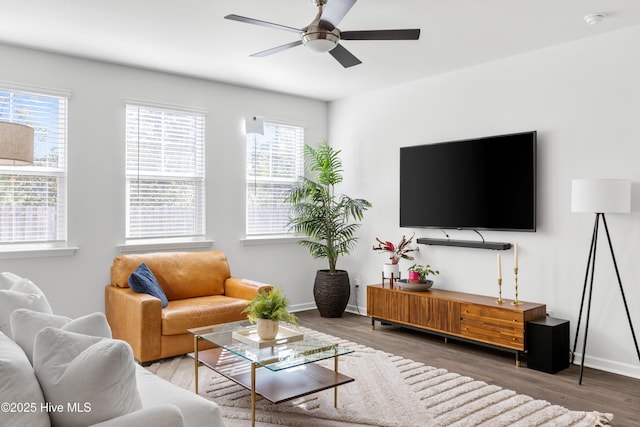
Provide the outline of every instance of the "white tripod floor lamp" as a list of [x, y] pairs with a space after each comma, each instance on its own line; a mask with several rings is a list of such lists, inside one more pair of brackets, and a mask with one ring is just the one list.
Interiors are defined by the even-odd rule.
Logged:
[[606, 220], [605, 213], [629, 213], [631, 209], [631, 182], [627, 180], [603, 179], [574, 179], [572, 183], [572, 202], [571, 206], [572, 212], [587, 212], [596, 214], [586, 271], [578, 320], [571, 358], [573, 363], [578, 340], [588, 282], [589, 284], [589, 292], [587, 305], [585, 329], [583, 342], [579, 384], [582, 383], [584, 364], [587, 342], [596, 257], [597, 242], [600, 218], [603, 222], [619, 286], [636, 350], [640, 361], [640, 352], [623, 288]]

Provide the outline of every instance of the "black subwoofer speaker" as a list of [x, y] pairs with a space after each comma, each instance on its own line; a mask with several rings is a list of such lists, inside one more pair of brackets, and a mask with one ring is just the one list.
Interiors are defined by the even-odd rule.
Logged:
[[556, 373], [569, 367], [570, 354], [569, 331], [569, 321], [567, 320], [553, 318], [547, 317], [534, 320], [528, 321], [526, 327], [527, 367], [533, 369], [549, 373]]

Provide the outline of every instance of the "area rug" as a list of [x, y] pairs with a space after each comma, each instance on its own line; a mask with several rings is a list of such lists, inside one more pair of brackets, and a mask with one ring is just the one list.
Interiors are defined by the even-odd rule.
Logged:
[[[592, 427], [608, 425], [613, 418], [612, 414], [593, 412], [574, 411], [465, 376], [403, 358], [301, 327], [304, 333], [354, 349], [354, 353], [340, 357], [339, 371], [357, 380], [338, 388], [338, 409], [333, 406], [333, 389], [276, 405], [264, 400], [258, 401], [256, 408], [257, 424], [264, 427], [287, 426], [322, 427], [370, 426], [393, 427], [438, 427], [442, 426], [469, 427]], [[199, 367], [199, 394], [221, 405], [226, 427], [247, 426], [250, 421], [250, 395], [248, 391], [205, 367]], [[194, 390], [193, 359], [183, 356], [155, 363], [146, 368], [153, 373], [179, 386]], [[332, 369], [333, 361], [325, 361], [325, 366]]]

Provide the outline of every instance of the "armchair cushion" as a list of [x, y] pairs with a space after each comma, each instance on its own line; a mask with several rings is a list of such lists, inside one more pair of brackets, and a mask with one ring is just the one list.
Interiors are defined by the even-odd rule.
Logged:
[[185, 334], [187, 329], [217, 324], [246, 319], [246, 315], [243, 311], [249, 301], [218, 295], [202, 297], [181, 300], [171, 301], [166, 309], [162, 310], [161, 319], [161, 335], [172, 335]]
[[111, 284], [118, 287], [129, 287], [128, 280], [131, 273], [143, 262], [152, 270], [160, 286], [165, 293], [169, 301], [188, 298], [213, 295], [221, 295], [225, 293], [224, 281], [231, 276], [225, 253], [221, 251], [213, 250], [201, 252], [163, 252], [140, 254], [126, 254], [117, 256], [114, 260], [111, 271]]
[[132, 272], [128, 279], [128, 284], [132, 290], [138, 293], [146, 293], [155, 297], [161, 300], [162, 308], [166, 307], [168, 303], [167, 297], [162, 289], [153, 273], [143, 261], [134, 272]]

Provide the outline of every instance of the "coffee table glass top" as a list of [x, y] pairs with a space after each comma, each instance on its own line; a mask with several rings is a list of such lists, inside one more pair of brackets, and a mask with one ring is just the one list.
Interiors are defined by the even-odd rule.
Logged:
[[233, 332], [257, 327], [248, 321], [239, 321], [230, 323], [198, 328], [188, 329], [189, 332], [250, 362], [254, 362], [258, 365], [273, 371], [277, 371], [303, 365], [352, 353], [355, 351], [335, 344], [312, 337], [305, 334], [302, 340], [291, 342], [278, 342], [272, 347], [258, 348], [233, 338]]

